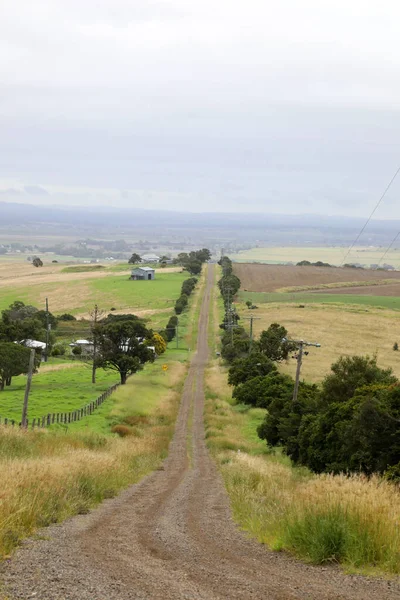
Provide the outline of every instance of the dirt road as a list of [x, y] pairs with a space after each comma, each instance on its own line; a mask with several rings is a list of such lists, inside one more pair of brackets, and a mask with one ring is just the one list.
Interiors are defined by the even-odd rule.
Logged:
[[88, 515], [76, 517], [63, 524], [43, 531], [49, 539], [28, 542], [1, 571], [11, 598], [50, 600], [158, 600], [209, 600], [226, 599], [279, 600], [304, 599], [388, 600], [400, 597], [400, 588], [398, 584], [345, 576], [336, 569], [305, 566], [282, 554], [273, 553], [248, 538], [235, 527], [230, 515], [228, 500], [220, 477], [206, 449], [203, 424], [203, 376], [208, 354], [207, 339], [207, 325], [212, 289], [212, 270], [211, 266], [201, 310], [197, 352], [192, 361], [183, 392], [175, 436], [163, 468], [129, 489], [116, 499], [104, 502], [102, 506]]

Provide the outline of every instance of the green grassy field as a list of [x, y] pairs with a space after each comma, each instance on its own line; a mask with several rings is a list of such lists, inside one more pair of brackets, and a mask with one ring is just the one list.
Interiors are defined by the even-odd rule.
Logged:
[[[266, 247], [254, 248], [242, 251], [236, 254], [230, 254], [230, 258], [236, 262], [259, 262], [268, 264], [292, 262], [296, 263], [303, 260], [308, 260], [311, 262], [322, 261], [330, 264], [337, 265], [341, 264], [347, 252], [348, 248], [339, 246], [325, 247]], [[368, 265], [378, 263], [386, 248], [378, 247], [355, 247], [346, 258], [346, 263], [358, 263]], [[397, 268], [400, 268], [400, 248], [393, 248], [385, 255], [384, 262], [391, 264]]]
[[107, 277], [90, 280], [89, 285], [92, 290], [92, 295], [101, 298], [101, 305], [108, 306], [112, 306], [118, 304], [117, 308], [121, 309], [125, 307], [136, 307], [139, 309], [160, 309], [172, 307], [179, 295], [181, 286], [184, 280], [188, 278], [188, 273], [157, 273], [154, 281], [131, 281], [125, 276]]
[[101, 270], [98, 278], [63, 280], [57, 281], [57, 275], [54, 281], [41, 283], [33, 281], [25, 286], [3, 287], [1, 291], [0, 304], [0, 310], [7, 308], [13, 301], [18, 300], [38, 307], [43, 306], [45, 297], [49, 298], [50, 310], [56, 314], [67, 312], [77, 315], [87, 312], [97, 303], [99, 307], [108, 312], [113, 307], [120, 311], [126, 308], [141, 310], [152, 309], [161, 309], [172, 307], [180, 292], [182, 282], [190, 276], [186, 273], [175, 272], [169, 273], [157, 272], [155, 281], [130, 281], [127, 275], [103, 276]]
[[380, 307], [395, 310], [400, 310], [400, 297], [382, 296], [369, 296], [365, 295], [309, 293], [299, 292], [295, 293], [253, 292], [249, 292], [239, 291], [237, 299], [242, 302], [249, 300], [254, 304], [269, 303], [296, 303], [300, 304], [313, 303], [343, 304], [354, 305]]
[[[96, 375], [96, 384], [91, 384], [91, 365], [77, 361], [72, 363], [58, 361], [54, 362], [42, 367], [39, 372], [33, 377], [29, 403], [29, 419], [40, 417], [49, 413], [66, 412], [77, 410], [95, 399], [104, 391], [119, 380], [118, 374], [114, 371], [106, 371], [99, 369]], [[6, 387], [4, 391], [0, 393], [0, 416], [20, 421], [26, 381], [26, 377], [22, 375], [13, 379], [11, 387]]]

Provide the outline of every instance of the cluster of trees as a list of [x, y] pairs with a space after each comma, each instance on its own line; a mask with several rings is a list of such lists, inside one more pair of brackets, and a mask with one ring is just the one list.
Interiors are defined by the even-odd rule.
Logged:
[[269, 404], [267, 415], [259, 430], [259, 435], [271, 445], [280, 444], [295, 463], [305, 465], [315, 472], [362, 472], [368, 475], [375, 473], [386, 474], [391, 477], [400, 477], [400, 383], [390, 369], [381, 369], [374, 358], [360, 356], [342, 357], [332, 365], [330, 374], [324, 379], [320, 388], [301, 383], [297, 405], [292, 404], [290, 396]]
[[162, 332], [160, 332], [165, 338], [167, 342], [168, 342], [172, 341], [175, 337], [177, 332], [178, 321], [178, 317], [174, 315], [175, 316], [171, 316], [167, 324], [166, 329]]
[[188, 304], [188, 300], [196, 285], [198, 280], [194, 277], [191, 277], [183, 282], [180, 296], [176, 301], [174, 309], [176, 314], [181, 314]]
[[[28, 369], [30, 352], [29, 348], [24, 347], [23, 342], [31, 339], [46, 342], [46, 318], [54, 331], [57, 326], [57, 319], [50, 313], [46, 317], [46, 311], [37, 309], [36, 307], [30, 305], [26, 305], [21, 301], [16, 301], [11, 304], [9, 308], [2, 311], [0, 322], [0, 391], [4, 390], [4, 387], [11, 385], [12, 377], [26, 373]], [[49, 333], [49, 350], [55, 338], [54, 333]], [[40, 363], [40, 354], [37, 354], [36, 361], [36, 368]]]
[[270, 344], [261, 343], [245, 358], [232, 360], [229, 372], [229, 383], [234, 386], [233, 395], [237, 402], [266, 409], [267, 413], [258, 431], [258, 435], [271, 447], [279, 445], [294, 463], [306, 466], [316, 473], [328, 472], [339, 473], [361, 472], [366, 474], [379, 473], [391, 478], [400, 479], [400, 382], [393, 374], [391, 370], [378, 367], [375, 357], [362, 356], [342, 357], [332, 365], [330, 372], [319, 386], [300, 381], [297, 403], [293, 403], [294, 380], [290, 376], [279, 373], [276, 365], [286, 351], [271, 352]]
[[241, 281], [237, 276], [233, 274], [233, 267], [232, 262], [227, 256], [223, 256], [218, 263], [222, 268], [222, 278], [218, 281], [218, 285], [220, 290], [221, 295], [224, 301], [225, 307], [231, 302], [239, 290], [241, 285]]
[[199, 275], [201, 271], [203, 264], [211, 259], [211, 254], [210, 250], [205, 248], [187, 253], [179, 253], [177, 257], [173, 261], [174, 264], [180, 265], [192, 275]]
[[[57, 327], [57, 318], [49, 312], [47, 317], [45, 310], [39, 310], [35, 307], [30, 305], [26, 305], [21, 301], [16, 301], [11, 304], [9, 308], [2, 311], [0, 322], [0, 343], [5, 342], [12, 342], [33, 339], [40, 341], [46, 341], [46, 319], [48, 318], [49, 323], [53, 332]], [[50, 333], [49, 338], [49, 347], [53, 343], [55, 338], [54, 333]]]
[[[233, 387], [233, 396], [237, 402], [266, 409], [266, 415], [258, 430], [258, 435], [271, 447], [280, 446], [295, 464], [306, 466], [315, 472], [383, 474], [388, 478], [400, 481], [400, 382], [393, 374], [392, 369], [382, 369], [377, 364], [376, 357], [360, 356], [342, 357], [331, 366], [331, 371], [319, 386], [300, 381], [297, 401], [293, 404], [294, 378], [278, 372], [277, 363], [287, 359], [296, 348], [287, 340], [287, 331], [281, 324], [273, 323], [251, 344], [248, 336], [241, 326], [230, 327], [223, 332], [221, 354], [230, 365], [228, 380]], [[230, 261], [224, 256], [225, 278], [232, 274]]]
[[308, 266], [327, 267], [332, 267], [332, 265], [321, 261], [311, 262], [307, 260], [304, 260], [297, 263], [296, 266]]
[[228, 363], [237, 358], [248, 355], [250, 347], [250, 339], [244, 328], [238, 325], [240, 318], [232, 303], [233, 298], [240, 288], [241, 283], [239, 278], [233, 274], [232, 262], [227, 256], [223, 256], [218, 263], [222, 268], [222, 276], [218, 283], [221, 295], [224, 301], [224, 307], [225, 309], [223, 321], [220, 326], [224, 331], [221, 341], [221, 355]]

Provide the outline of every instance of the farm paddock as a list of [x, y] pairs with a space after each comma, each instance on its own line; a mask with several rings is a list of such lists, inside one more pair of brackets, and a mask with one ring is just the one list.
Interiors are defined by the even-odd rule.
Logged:
[[[400, 271], [387, 271], [333, 267], [296, 266], [234, 263], [234, 272], [241, 281], [241, 289], [250, 292], [275, 292], [288, 288], [315, 291], [319, 289], [327, 291], [324, 287], [335, 284], [335, 288], [329, 290], [329, 293], [350, 293], [353, 287], [360, 291], [354, 291], [355, 294], [388, 295], [400, 295]], [[390, 290], [390, 294], [383, 293], [387, 285]], [[340, 286], [341, 282], [345, 285]]]

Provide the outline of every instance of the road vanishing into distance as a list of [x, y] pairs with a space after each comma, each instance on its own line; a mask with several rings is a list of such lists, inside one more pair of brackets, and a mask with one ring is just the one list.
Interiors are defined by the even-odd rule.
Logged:
[[209, 356], [207, 340], [208, 314], [212, 307], [214, 267], [210, 264], [200, 314], [197, 347], [186, 378], [174, 438], [163, 467], [129, 488], [117, 498], [105, 502], [89, 514], [75, 517], [62, 524], [45, 529], [43, 539], [30, 541], [17, 551], [12, 559], [3, 564], [1, 571], [7, 599], [61, 600], [217, 600], [221, 599], [266, 600], [316, 599], [321, 600], [400, 600], [400, 587], [398, 583], [345, 575], [336, 567], [316, 567], [303, 564], [282, 553], [275, 553], [240, 532], [231, 517], [228, 498], [218, 471], [206, 448], [203, 417], [204, 397], [204, 372]]

